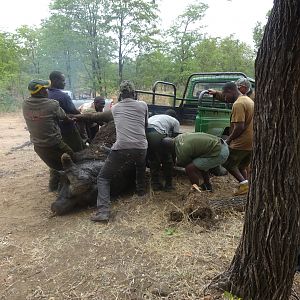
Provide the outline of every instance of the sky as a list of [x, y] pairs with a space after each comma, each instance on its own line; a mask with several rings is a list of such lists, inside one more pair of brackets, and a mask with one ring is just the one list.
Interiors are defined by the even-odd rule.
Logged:
[[[253, 45], [252, 34], [253, 29], [258, 21], [265, 23], [266, 19], [266, 13], [273, 7], [273, 0], [202, 0], [202, 2], [208, 4], [209, 8], [201, 23], [206, 26], [204, 30], [210, 37], [225, 37], [232, 34], [237, 38], [252, 46]], [[22, 25], [39, 25], [42, 19], [46, 18], [50, 15], [48, 6], [51, 0], [0, 0], [0, 30], [13, 32], [17, 28]], [[195, 0], [158, 0], [159, 7], [161, 12], [160, 15], [162, 22], [162, 28], [166, 28], [171, 25], [173, 20], [180, 14], [188, 4], [195, 3]]]

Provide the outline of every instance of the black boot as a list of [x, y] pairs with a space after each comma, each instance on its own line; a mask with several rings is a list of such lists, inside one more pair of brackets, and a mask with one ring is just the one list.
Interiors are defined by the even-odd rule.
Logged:
[[174, 191], [175, 189], [175, 188], [172, 183], [172, 177], [168, 177], [170, 178], [166, 178], [165, 186], [164, 187], [164, 191], [168, 192], [170, 191]]

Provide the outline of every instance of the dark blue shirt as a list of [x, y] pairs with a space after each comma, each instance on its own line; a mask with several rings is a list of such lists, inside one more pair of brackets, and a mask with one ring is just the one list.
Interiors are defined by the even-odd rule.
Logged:
[[[48, 98], [53, 99], [58, 101], [60, 106], [65, 112], [67, 114], [78, 114], [78, 112], [73, 103], [69, 95], [65, 93], [60, 89], [52, 88], [48, 88]], [[59, 123], [59, 124], [62, 134], [70, 131], [74, 129], [75, 124], [73, 123], [67, 122], [63, 122], [63, 121]]]

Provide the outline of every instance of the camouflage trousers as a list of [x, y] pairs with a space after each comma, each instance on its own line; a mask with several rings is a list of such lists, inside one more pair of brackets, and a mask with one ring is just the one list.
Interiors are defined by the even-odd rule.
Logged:
[[61, 161], [61, 157], [63, 153], [68, 153], [72, 158], [74, 153], [73, 151], [67, 144], [62, 141], [58, 144], [50, 147], [42, 147], [35, 145], [34, 146], [34, 150], [38, 155], [46, 164], [49, 168], [57, 170], [62, 170], [63, 168]]
[[71, 130], [66, 132], [62, 132], [62, 136], [63, 142], [69, 146], [74, 152], [77, 152], [82, 150], [86, 147], [82, 139], [79, 131], [77, 127], [73, 126], [75, 127]]

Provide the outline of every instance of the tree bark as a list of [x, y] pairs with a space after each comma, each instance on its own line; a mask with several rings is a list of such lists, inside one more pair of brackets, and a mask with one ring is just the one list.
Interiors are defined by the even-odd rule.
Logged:
[[242, 238], [229, 268], [218, 280], [225, 279], [227, 284], [226, 289], [245, 300], [252, 299], [283, 300], [289, 298], [291, 291], [299, 247], [300, 185], [300, 113], [299, 109], [300, 95], [300, 0], [274, 0], [274, 7], [270, 16], [256, 61], [256, 93], [254, 127], [254, 144], [250, 193], [248, 197]]

